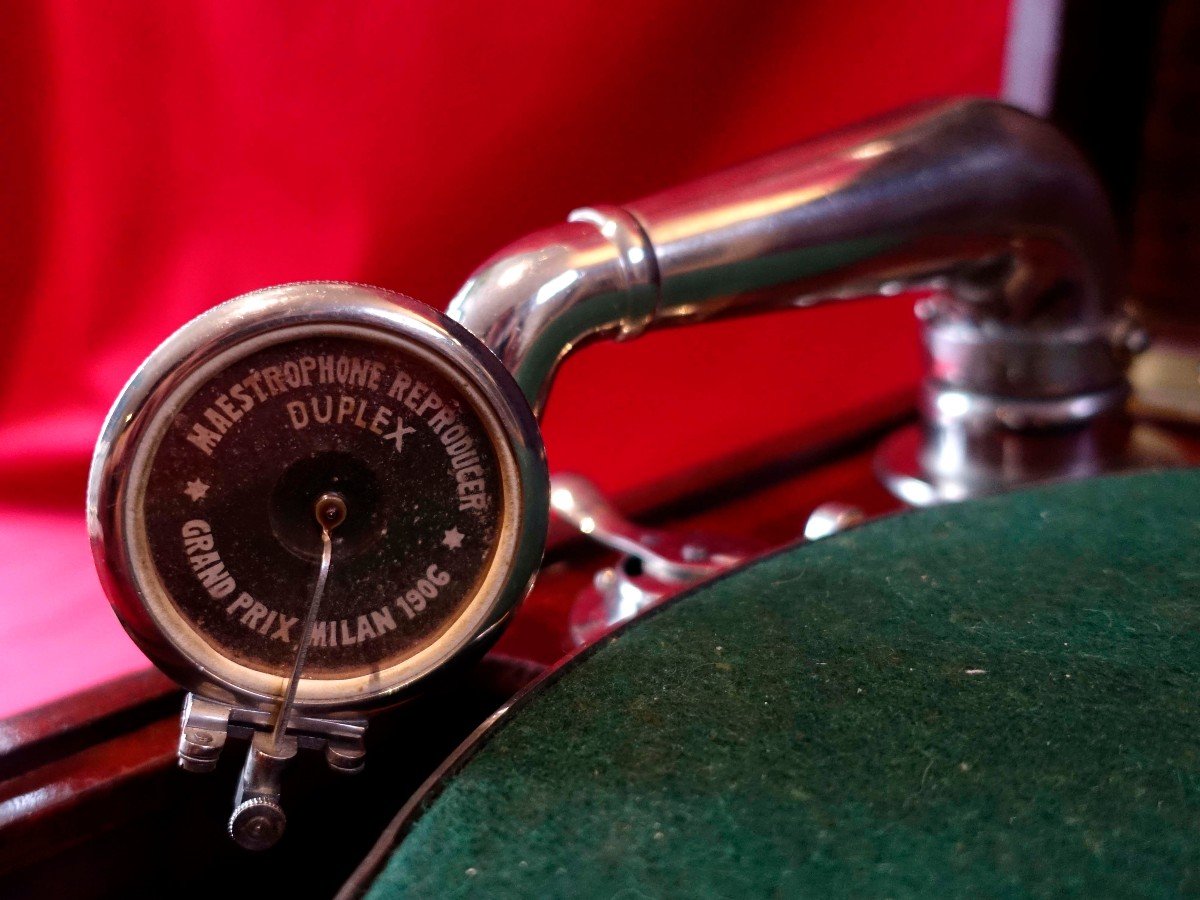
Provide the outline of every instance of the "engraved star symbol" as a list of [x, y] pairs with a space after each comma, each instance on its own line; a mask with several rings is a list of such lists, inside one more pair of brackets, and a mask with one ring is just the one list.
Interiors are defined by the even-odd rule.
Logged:
[[461, 546], [464, 536], [456, 527], [444, 532], [444, 538], [442, 543], [450, 549], [457, 549]]
[[186, 489], [184, 491], [193, 501], [197, 501], [205, 497], [210, 486], [198, 478], [188, 482]]

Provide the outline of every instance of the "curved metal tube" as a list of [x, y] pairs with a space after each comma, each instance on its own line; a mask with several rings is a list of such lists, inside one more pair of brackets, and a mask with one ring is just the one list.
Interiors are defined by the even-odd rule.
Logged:
[[912, 108], [626, 205], [576, 210], [565, 223], [531, 234], [494, 255], [466, 281], [447, 312], [491, 346], [540, 414], [557, 364], [582, 342], [599, 337], [630, 338], [651, 327], [926, 288], [933, 291], [916, 305], [929, 355], [926, 404], [953, 393], [958, 407], [1008, 429], [1081, 421], [1120, 404], [1124, 396], [1126, 355], [1121, 344], [1123, 278], [1112, 215], [1101, 187], [1070, 143], [1048, 124], [991, 100], [957, 100]]

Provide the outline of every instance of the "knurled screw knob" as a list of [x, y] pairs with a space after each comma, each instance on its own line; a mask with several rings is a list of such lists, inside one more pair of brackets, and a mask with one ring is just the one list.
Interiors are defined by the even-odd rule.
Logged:
[[232, 839], [245, 849], [256, 851], [266, 850], [279, 841], [286, 827], [286, 816], [281, 807], [274, 800], [264, 797], [257, 797], [246, 800], [235, 808], [229, 821], [228, 830]]

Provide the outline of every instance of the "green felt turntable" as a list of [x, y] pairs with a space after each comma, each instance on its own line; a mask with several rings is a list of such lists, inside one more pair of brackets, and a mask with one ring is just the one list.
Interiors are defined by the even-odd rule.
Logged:
[[1200, 766], [1195, 725], [1200, 719], [1200, 473], [1188, 471], [1093, 480], [901, 515], [771, 556], [678, 598], [570, 659], [492, 720], [406, 808], [348, 888], [373, 896], [656, 897], [660, 896], [1173, 895], [1200, 892]]

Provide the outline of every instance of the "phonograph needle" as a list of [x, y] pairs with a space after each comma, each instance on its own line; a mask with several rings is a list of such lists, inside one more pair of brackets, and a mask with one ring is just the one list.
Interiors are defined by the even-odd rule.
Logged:
[[301, 631], [294, 664], [283, 700], [276, 715], [271, 737], [271, 746], [277, 749], [286, 729], [311, 640], [313, 630], [328, 577], [332, 556], [332, 545], [331, 532], [345, 520], [347, 513], [346, 503], [339, 493], [323, 493], [314, 504], [314, 513], [322, 531], [322, 556], [317, 580]]

